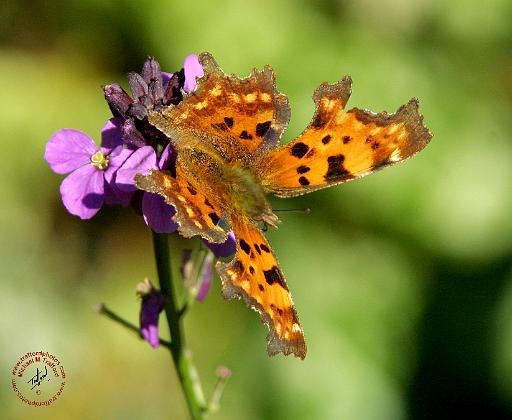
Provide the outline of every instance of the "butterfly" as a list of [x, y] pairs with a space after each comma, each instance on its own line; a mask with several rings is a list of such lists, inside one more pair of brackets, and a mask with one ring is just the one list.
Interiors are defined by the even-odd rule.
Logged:
[[412, 99], [390, 116], [385, 112], [376, 114], [359, 108], [345, 109], [351, 93], [352, 79], [347, 75], [335, 84], [322, 83], [313, 94], [316, 109], [312, 121], [298, 137], [285, 145], [279, 146], [281, 137], [288, 124], [290, 112], [287, 96], [277, 91], [273, 69], [266, 65], [262, 72], [255, 69], [246, 79], [224, 74], [210, 53], [203, 53], [198, 57], [204, 71], [195, 91], [185, 95], [182, 102], [150, 113], [148, 121], [168, 137], [177, 154], [175, 175], [161, 171], [135, 176], [138, 189], [159, 194], [177, 210], [174, 219], [179, 225], [179, 232], [185, 237], [200, 236], [216, 243], [226, 240], [228, 232], [233, 229], [237, 242], [236, 254], [230, 262], [217, 262], [216, 268], [222, 281], [222, 294], [227, 299], [238, 298], [257, 311], [268, 328], [267, 345], [268, 355], [291, 354], [302, 359], [306, 356], [305, 337], [289, 289], [275, 254], [263, 233], [261, 225], [277, 227], [280, 222], [266, 197], [269, 193], [279, 197], [295, 196], [359, 178], [409, 158], [427, 145], [432, 136], [423, 123], [423, 116], [418, 112], [418, 99]]

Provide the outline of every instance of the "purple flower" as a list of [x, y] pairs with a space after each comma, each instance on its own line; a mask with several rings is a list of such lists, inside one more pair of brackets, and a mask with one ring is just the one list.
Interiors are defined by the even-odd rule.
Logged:
[[[196, 300], [200, 302], [206, 298], [210, 291], [213, 280], [213, 258], [211, 254], [208, 254], [205, 259], [202, 266], [198, 281], [198, 290], [196, 296]], [[222, 257], [228, 257], [232, 255], [236, 252], [236, 240], [233, 231], [230, 231], [227, 239], [224, 243], [211, 243], [202, 238], [202, 240], [217, 258]]]
[[[132, 192], [136, 191], [134, 179], [136, 174], [147, 174], [152, 169], [164, 170], [174, 166], [174, 156], [171, 145], [167, 146], [158, 160], [155, 150], [149, 146], [141, 147], [130, 156], [119, 169], [116, 175], [116, 182], [118, 189], [128, 192]], [[175, 213], [174, 207], [166, 203], [163, 197], [157, 194], [144, 192], [142, 200], [142, 211], [143, 217], [147, 225], [154, 231], [158, 233], [171, 233], [177, 230], [178, 225], [172, 219]]]
[[149, 280], [146, 278], [144, 282], [137, 285], [137, 293], [142, 299], [140, 314], [140, 330], [143, 337], [153, 348], [157, 348], [160, 344], [158, 329], [159, 316], [165, 306], [165, 297], [156, 289], [153, 286]]
[[197, 84], [196, 79], [204, 75], [203, 69], [200, 63], [197, 55], [191, 55], [187, 56], [184, 61], [184, 73], [185, 79], [183, 88], [185, 92], [189, 93], [195, 90]]
[[236, 252], [236, 240], [233, 231], [230, 231], [226, 241], [222, 243], [211, 243], [205, 240], [202, 240], [215, 255], [217, 257], [228, 257], [232, 255]]
[[213, 255], [209, 253], [206, 257], [201, 268], [201, 272], [199, 276], [198, 289], [196, 296], [196, 300], [200, 302], [204, 300], [208, 294], [210, 290], [212, 284], [213, 278]]
[[[141, 211], [146, 224], [159, 233], [171, 233], [177, 229], [177, 225], [172, 219], [175, 213], [174, 207], [167, 204], [160, 195], [145, 192], [135, 195], [134, 176], [139, 173], [146, 174], [151, 170], [174, 170], [176, 157], [168, 138], [148, 122], [148, 113], [154, 111], [159, 111], [165, 106], [179, 103], [183, 98], [183, 92], [190, 93], [196, 88], [198, 78], [203, 76], [203, 69], [196, 55], [188, 55], [184, 61], [184, 68], [173, 74], [162, 72], [159, 63], [151, 57], [146, 60], [141, 73], [130, 73], [128, 77], [132, 95], [128, 95], [119, 84], [113, 84], [103, 87], [105, 97], [115, 117], [107, 122], [103, 128], [101, 145], [99, 149], [91, 138], [78, 130], [66, 129], [59, 130], [48, 142], [44, 157], [52, 169], [58, 174], [69, 174], [61, 184], [61, 192], [63, 203], [69, 212], [84, 219], [88, 219], [94, 216], [104, 204], [132, 204], [136, 211]], [[232, 231], [225, 243], [217, 244], [206, 243], [218, 258], [228, 256], [236, 251], [236, 243]], [[164, 147], [162, 154], [158, 157], [156, 151]]]
[[113, 119], [107, 122], [102, 130], [102, 145], [99, 149], [92, 139], [81, 131], [70, 129], [61, 129], [52, 136], [47, 144], [44, 157], [53, 171], [59, 174], [70, 174], [62, 181], [60, 189], [63, 203], [70, 213], [84, 219], [88, 219], [94, 216], [100, 209], [105, 201], [112, 204], [128, 204], [132, 194], [119, 191], [113, 182], [116, 171], [133, 151], [123, 148], [119, 128], [119, 120]]

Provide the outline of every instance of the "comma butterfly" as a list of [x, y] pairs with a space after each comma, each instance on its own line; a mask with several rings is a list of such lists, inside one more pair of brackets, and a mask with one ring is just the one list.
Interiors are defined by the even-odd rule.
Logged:
[[225, 299], [240, 298], [250, 307], [258, 311], [270, 332], [267, 338], [269, 356], [279, 353], [292, 354], [303, 359], [307, 353], [304, 335], [286, 282], [273, 251], [259, 227], [259, 222], [275, 227], [280, 223], [266, 198], [267, 193], [282, 197], [295, 196], [358, 178], [407, 159], [425, 147], [432, 136], [423, 123], [416, 99], [412, 99], [392, 115], [345, 107], [351, 93], [351, 79], [348, 75], [336, 84], [322, 83], [313, 94], [316, 110], [312, 121], [302, 134], [284, 146], [279, 146], [279, 141], [289, 121], [290, 113], [287, 96], [276, 91], [274, 71], [267, 65], [262, 71], [255, 70], [245, 79], [223, 73], [209, 52], [199, 55], [204, 72], [195, 91], [185, 95], [182, 102], [150, 114], [149, 121], [167, 135], [177, 152], [176, 177], [161, 171], [153, 171], [149, 175], [136, 177], [137, 188], [162, 195], [176, 210], [175, 220], [179, 223], [179, 232], [186, 237], [199, 235], [213, 242], [224, 242], [230, 229], [234, 231], [237, 241], [236, 255], [230, 263], [217, 262], [217, 269], [222, 281], [222, 292]]

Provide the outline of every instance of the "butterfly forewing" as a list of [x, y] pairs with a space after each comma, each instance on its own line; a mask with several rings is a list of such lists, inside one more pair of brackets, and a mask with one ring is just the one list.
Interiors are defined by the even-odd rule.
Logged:
[[406, 159], [421, 150], [430, 140], [432, 134], [423, 126], [423, 119], [418, 110], [418, 102], [414, 98], [392, 115], [385, 113], [376, 114], [355, 108], [345, 112], [345, 106], [350, 95], [351, 79], [347, 77], [335, 85], [322, 84], [315, 93], [316, 111], [313, 120], [305, 131], [296, 139], [282, 147], [270, 152], [261, 168], [263, 185], [268, 192], [272, 192], [279, 196], [288, 196], [297, 195], [361, 177], [370, 173]]
[[176, 106], [169, 106], [160, 113], [153, 113], [150, 117], [151, 123], [179, 143], [180, 133], [192, 134], [204, 142], [209, 144], [222, 156], [230, 161], [246, 161], [253, 153], [259, 153], [277, 146], [280, 138], [289, 121], [290, 112], [287, 97], [276, 90], [273, 70], [267, 65], [262, 72], [255, 69], [246, 79], [225, 75], [209, 53], [202, 53], [199, 58], [204, 70], [204, 76], [198, 80], [198, 85], [195, 91], [185, 96], [183, 101]]

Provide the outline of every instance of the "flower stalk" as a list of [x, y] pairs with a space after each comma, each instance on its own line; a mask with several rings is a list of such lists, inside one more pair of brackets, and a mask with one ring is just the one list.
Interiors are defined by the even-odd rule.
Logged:
[[[193, 300], [202, 301], [208, 293], [212, 282], [214, 257], [228, 257], [236, 252], [236, 243], [233, 232], [229, 233], [227, 240], [223, 243], [204, 242], [214, 255], [203, 253], [200, 266], [191, 261], [189, 284], [184, 303], [178, 303], [172, 279], [168, 239], [167, 234], [175, 232], [179, 225], [172, 220], [176, 209], [164, 201], [163, 196], [149, 192], [138, 193], [134, 176], [146, 174], [154, 170], [175, 173], [176, 153], [165, 134], [149, 123], [148, 116], [151, 112], [160, 112], [164, 107], [180, 103], [183, 99], [183, 92], [190, 93], [196, 89], [197, 78], [203, 76], [203, 69], [196, 55], [189, 55], [185, 60], [183, 69], [172, 74], [161, 71], [160, 66], [154, 58], [150, 57], [145, 61], [141, 74], [130, 73], [128, 77], [131, 90], [131, 96], [119, 85], [115, 83], [103, 87], [105, 97], [114, 117], [106, 122], [101, 131], [101, 145], [97, 146], [94, 140], [83, 132], [72, 129], [60, 129], [52, 136], [46, 146], [44, 157], [54, 172], [67, 175], [60, 187], [63, 204], [70, 213], [84, 219], [89, 219], [95, 216], [103, 206], [116, 204], [133, 207], [153, 232], [153, 243], [160, 290], [154, 287], [148, 279], [137, 285], [137, 293], [141, 299], [140, 328], [121, 317], [101, 303], [96, 308], [97, 312], [143, 338], [151, 347], [156, 348], [161, 344], [170, 351], [187, 403], [192, 419], [202, 419], [210, 411], [190, 352], [186, 347], [182, 323], [183, 318]], [[165, 310], [172, 342], [160, 339], [158, 332], [159, 314]], [[214, 407], [218, 406], [219, 391], [217, 386], [213, 399]]]
[[207, 405], [197, 371], [192, 359], [191, 353], [186, 347], [185, 338], [183, 333], [181, 317], [182, 312], [178, 305], [172, 279], [169, 250], [168, 235], [153, 232], [153, 240], [154, 252], [157, 269], [160, 291], [166, 298], [165, 311], [171, 337], [170, 350], [187, 403], [192, 420], [203, 419], [207, 411]]

